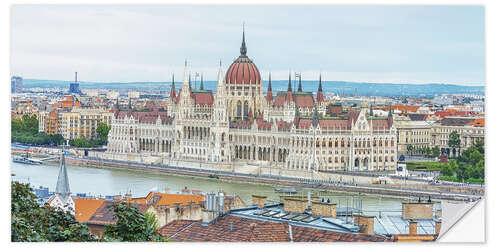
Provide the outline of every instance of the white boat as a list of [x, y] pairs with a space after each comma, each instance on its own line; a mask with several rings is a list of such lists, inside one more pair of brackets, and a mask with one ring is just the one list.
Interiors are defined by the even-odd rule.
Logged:
[[14, 156], [12, 160], [13, 160], [13, 162], [26, 164], [35, 165], [41, 165], [43, 162], [39, 160], [29, 158], [26, 156]]

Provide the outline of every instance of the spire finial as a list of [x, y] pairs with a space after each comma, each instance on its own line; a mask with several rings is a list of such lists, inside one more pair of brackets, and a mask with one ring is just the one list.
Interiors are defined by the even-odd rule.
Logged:
[[64, 203], [65, 203], [70, 195], [70, 191], [68, 177], [65, 161], [65, 151], [64, 146], [63, 144], [61, 158], [60, 167], [56, 188], [56, 194], [58, 194], [62, 199]]
[[301, 73], [299, 73], [299, 81], [298, 92], [302, 92], [301, 77]]
[[246, 56], [247, 50], [245, 42], [245, 37], [244, 22], [243, 23], [243, 32], [242, 43], [240, 48], [240, 52], [241, 56]]
[[200, 86], [200, 90], [204, 90], [203, 81], [203, 73], [201, 73], [201, 79]]
[[291, 73], [289, 70], [289, 75], [288, 90], [287, 91], [291, 92], [292, 91], [291, 82]]
[[185, 67], [187, 67], [187, 59], [185, 59]]

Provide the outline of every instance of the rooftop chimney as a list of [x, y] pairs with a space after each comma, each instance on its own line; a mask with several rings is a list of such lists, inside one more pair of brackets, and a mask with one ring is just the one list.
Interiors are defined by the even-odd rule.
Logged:
[[417, 235], [418, 233], [418, 229], [417, 231], [418, 226], [418, 222], [413, 220], [410, 220], [409, 223], [409, 234], [412, 235]]
[[264, 206], [267, 199], [267, 196], [253, 195], [252, 196], [252, 204], [257, 204], [259, 208], [262, 208]]
[[333, 203], [315, 201], [311, 201], [311, 212], [314, 216], [315, 215], [330, 217], [336, 218], [337, 216], [337, 205]]
[[438, 234], [440, 233], [441, 225], [441, 220], [439, 219], [440, 220], [435, 220], [435, 234], [439, 235]]
[[368, 234], [373, 235], [374, 233], [374, 216], [356, 215], [354, 217], [354, 223], [359, 225], [360, 229], [360, 233]]
[[403, 217], [403, 219], [432, 219], [434, 215], [434, 204], [432, 203], [428, 203], [408, 202], [404, 202], [406, 203], [402, 203]]

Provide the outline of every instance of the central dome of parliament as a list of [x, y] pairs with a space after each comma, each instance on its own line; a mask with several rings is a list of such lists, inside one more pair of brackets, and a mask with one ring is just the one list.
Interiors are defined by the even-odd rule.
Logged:
[[226, 73], [225, 80], [227, 84], [240, 84], [247, 85], [260, 84], [261, 80], [260, 72], [257, 67], [252, 61], [246, 54], [247, 50], [245, 42], [245, 35], [243, 30], [243, 37], [242, 44], [240, 48], [240, 56], [231, 64]]

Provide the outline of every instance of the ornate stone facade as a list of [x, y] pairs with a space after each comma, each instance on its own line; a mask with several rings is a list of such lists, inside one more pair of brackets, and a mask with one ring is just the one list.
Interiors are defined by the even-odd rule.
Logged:
[[369, 110], [365, 107], [348, 111], [340, 109], [338, 115], [327, 114], [327, 102], [323, 97], [321, 80], [316, 96], [309, 92], [303, 92], [300, 78], [298, 91], [292, 91], [290, 77], [287, 91], [273, 96], [270, 75], [268, 91], [264, 98], [262, 80], [256, 66], [246, 55], [246, 47], [244, 39], [240, 50], [241, 54], [229, 68], [224, 77], [222, 67], [219, 67], [217, 87], [214, 96], [211, 91], [192, 89], [187, 62], [181, 89], [176, 93], [173, 79], [167, 111], [160, 110], [152, 104], [148, 111], [116, 110], [109, 136], [108, 153], [127, 155], [155, 156], [175, 161], [196, 161], [219, 164], [241, 163], [295, 170], [385, 170], [395, 169], [397, 165], [396, 131], [392, 123], [392, 115], [386, 118], [369, 117]]

